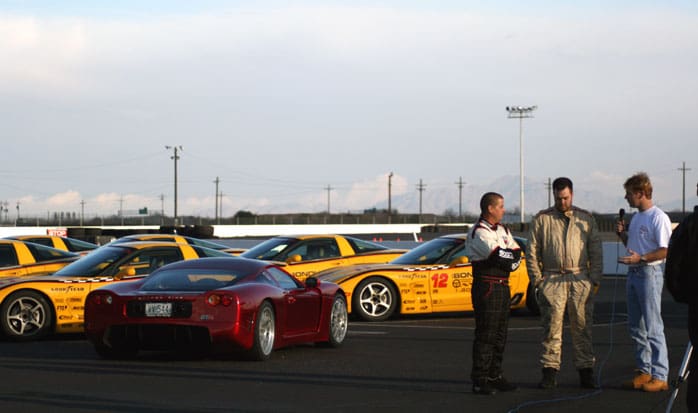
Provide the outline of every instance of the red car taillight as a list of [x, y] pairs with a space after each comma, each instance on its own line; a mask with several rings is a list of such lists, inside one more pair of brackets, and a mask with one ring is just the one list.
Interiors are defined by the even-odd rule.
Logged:
[[220, 305], [226, 306], [230, 306], [235, 300], [233, 296], [229, 294], [213, 293], [207, 297], [206, 301], [210, 306], [214, 307]]
[[111, 305], [113, 302], [113, 297], [109, 294], [103, 294], [97, 293], [99, 294], [93, 294], [91, 300], [94, 304], [99, 305]]

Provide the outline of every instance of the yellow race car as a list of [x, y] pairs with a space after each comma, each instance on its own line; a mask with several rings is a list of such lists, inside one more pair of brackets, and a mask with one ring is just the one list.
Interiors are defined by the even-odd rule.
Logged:
[[[333, 282], [339, 285], [345, 291], [350, 311], [365, 321], [382, 321], [396, 314], [410, 314], [472, 311], [471, 289], [472, 281], [472, 267], [465, 255], [466, 234], [443, 236], [429, 241], [415, 248], [387, 264], [379, 265], [360, 265], [331, 269], [315, 274], [319, 280]], [[511, 305], [512, 309], [525, 307], [529, 281], [523, 257], [522, 262], [518, 269], [510, 275]], [[517, 242], [524, 248], [525, 240], [517, 238]]]
[[233, 255], [238, 255], [246, 250], [242, 248], [236, 248], [210, 241], [200, 239], [192, 237], [175, 234], [135, 234], [122, 237], [112, 241], [112, 244], [133, 241], [166, 241], [199, 246], [226, 252]]
[[142, 278], [161, 266], [172, 262], [207, 257], [232, 257], [227, 253], [202, 247], [166, 242], [129, 242], [115, 245], [105, 245], [51, 275], [35, 277], [9, 278], [0, 279], [0, 329], [8, 339], [19, 341], [37, 339], [51, 333], [67, 333], [82, 332], [84, 328], [84, 304], [87, 294], [93, 290], [110, 283], [126, 281]]
[[0, 278], [7, 277], [18, 277], [31, 275], [50, 274], [59, 270], [74, 261], [80, 258], [77, 254], [33, 243], [16, 240], [0, 239]]
[[370, 263], [386, 263], [405, 253], [407, 249], [390, 249], [382, 245], [348, 236], [334, 235], [297, 235], [295, 236], [281, 236], [272, 238], [257, 245], [241, 254], [241, 257], [286, 263], [284, 269], [301, 281], [325, 269], [355, 264]]
[[91, 251], [99, 247], [99, 245], [73, 238], [48, 235], [20, 235], [18, 236], [13, 236], [5, 237], [5, 239], [13, 239], [35, 243], [62, 250], [76, 253], [81, 255], [85, 255]]

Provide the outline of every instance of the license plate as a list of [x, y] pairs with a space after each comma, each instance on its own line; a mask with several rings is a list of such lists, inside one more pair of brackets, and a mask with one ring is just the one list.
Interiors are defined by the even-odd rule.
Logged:
[[146, 317], [171, 317], [172, 313], [172, 303], [145, 303], [145, 313]]

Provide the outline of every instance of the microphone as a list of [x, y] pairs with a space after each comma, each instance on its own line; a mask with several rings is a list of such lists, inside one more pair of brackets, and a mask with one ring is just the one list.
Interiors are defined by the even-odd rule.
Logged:
[[620, 236], [625, 229], [624, 217], [625, 213], [624, 207], [619, 209], [619, 214], [618, 225], [622, 225], [621, 226], [622, 229], [616, 229], [616, 233]]

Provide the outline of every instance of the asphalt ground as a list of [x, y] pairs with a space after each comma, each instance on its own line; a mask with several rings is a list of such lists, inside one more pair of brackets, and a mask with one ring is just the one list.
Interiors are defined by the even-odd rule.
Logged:
[[[520, 386], [517, 391], [485, 396], [472, 394], [469, 375], [474, 322], [471, 314], [402, 317], [379, 323], [351, 322], [345, 346], [335, 349], [304, 345], [275, 351], [269, 361], [251, 362], [225, 357], [186, 358], [165, 354], [143, 354], [134, 360], [112, 361], [100, 359], [81, 335], [59, 336], [37, 342], [19, 343], [0, 341], [0, 412], [172, 412], [179, 413], [202, 412], [427, 412], [665, 412], [671, 392], [647, 393], [623, 389], [621, 383], [633, 377], [633, 348], [627, 333], [624, 277], [606, 277], [596, 298], [594, 325], [594, 344], [598, 361], [595, 369], [601, 388], [595, 391], [580, 389], [577, 371], [572, 364], [572, 350], [568, 329], [564, 331], [563, 362], [556, 390], [544, 390], [536, 388], [541, 376], [539, 362], [541, 328], [538, 318], [523, 311], [512, 314], [504, 365], [506, 378]], [[672, 380], [676, 378], [688, 343], [686, 324], [686, 308], [665, 295], [663, 309], [670, 359]], [[685, 389], [680, 389], [673, 412], [685, 412]]]

